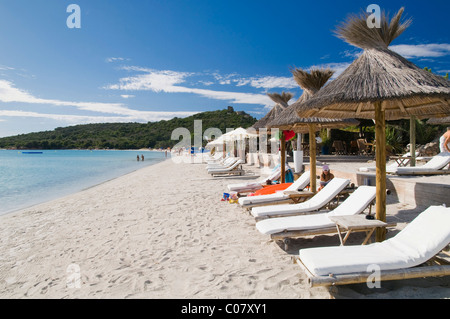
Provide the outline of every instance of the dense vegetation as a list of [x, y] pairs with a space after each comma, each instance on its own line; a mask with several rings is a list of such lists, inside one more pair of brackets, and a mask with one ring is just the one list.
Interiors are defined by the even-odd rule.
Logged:
[[186, 118], [175, 118], [169, 121], [151, 122], [146, 124], [136, 123], [117, 123], [95, 124], [80, 125], [61, 128], [50, 131], [26, 134], [10, 137], [0, 138], [0, 148], [31, 149], [128, 149], [155, 148], [165, 148], [172, 147], [178, 143], [178, 140], [171, 140], [171, 136], [174, 129], [179, 128], [186, 128], [194, 135], [194, 120], [202, 120], [202, 127], [204, 132], [208, 128], [219, 128], [224, 134], [227, 128], [249, 127], [253, 125], [257, 120], [244, 112], [235, 112], [232, 107], [228, 107], [228, 109], [216, 111], [200, 113]]

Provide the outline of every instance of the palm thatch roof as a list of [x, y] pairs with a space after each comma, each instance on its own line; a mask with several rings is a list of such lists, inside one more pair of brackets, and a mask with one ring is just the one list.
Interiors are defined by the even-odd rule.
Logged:
[[428, 119], [427, 124], [434, 125], [446, 125], [450, 124], [450, 116], [447, 117], [435, 118]]
[[269, 113], [268, 113], [261, 119], [252, 126], [252, 128], [258, 130], [263, 128], [267, 128], [267, 124], [275, 118], [288, 107], [288, 103], [292, 98], [294, 94], [287, 92], [282, 92], [281, 94], [277, 93], [267, 93], [270, 99], [276, 103]]
[[330, 69], [311, 69], [309, 74], [307, 71], [297, 68], [290, 71], [299, 86], [303, 89], [303, 93], [295, 103], [285, 109], [271, 121], [266, 125], [270, 128], [278, 128], [282, 130], [293, 130], [298, 133], [308, 133], [308, 124], [316, 124], [316, 129], [345, 127], [352, 125], [359, 125], [358, 121], [351, 119], [332, 119], [312, 117], [304, 118], [298, 116], [296, 110], [297, 106], [301, 105], [315, 95], [328, 81], [332, 77], [335, 72]]
[[392, 41], [398, 37], [411, 23], [411, 19], [401, 22], [401, 18], [404, 10], [402, 7], [389, 23], [389, 16], [383, 12], [381, 28], [369, 28], [367, 24], [367, 14], [353, 15], [337, 29], [336, 34], [350, 44], [364, 49], [362, 55], [356, 60], [339, 76], [302, 105], [302, 108], [296, 107], [300, 116], [313, 116], [337, 118], [374, 118], [375, 108], [375, 102], [382, 102], [381, 106], [385, 113], [386, 120], [392, 120], [409, 117], [414, 115], [420, 118], [436, 116], [444, 116], [450, 114], [450, 82], [444, 78], [421, 69], [403, 57], [388, 48]]

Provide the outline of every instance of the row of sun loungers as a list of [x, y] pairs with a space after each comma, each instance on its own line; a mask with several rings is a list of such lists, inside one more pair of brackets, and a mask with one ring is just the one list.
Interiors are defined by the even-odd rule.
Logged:
[[[431, 206], [422, 213], [395, 236], [383, 242], [364, 246], [347, 246], [300, 249], [296, 262], [305, 270], [311, 286], [321, 286], [338, 285], [367, 282], [373, 277], [380, 281], [385, 280], [396, 280], [434, 276], [443, 276], [450, 275], [450, 265], [437, 255], [449, 245], [450, 239], [450, 209], [442, 206]], [[374, 270], [380, 271], [377, 275]]]
[[289, 202], [290, 200], [289, 192], [296, 191], [301, 191], [309, 184], [310, 180], [310, 175], [309, 171], [303, 174], [291, 185], [283, 191], [281, 191], [271, 194], [256, 196], [240, 197], [238, 201], [239, 205], [243, 207], [248, 209], [254, 207], [266, 205], [276, 205], [276, 204]]
[[[394, 280], [432, 276], [450, 275], [450, 264], [437, 256], [450, 245], [450, 209], [442, 206], [431, 206], [423, 212], [403, 230], [395, 236], [383, 242], [368, 245], [327, 247], [300, 249], [295, 260], [307, 274], [310, 286], [326, 286], [368, 282], [374, 275], [377, 280]], [[299, 204], [279, 204], [290, 200], [290, 194], [305, 192], [303, 189], [309, 184], [310, 172], [305, 172], [287, 190], [268, 195], [241, 197], [238, 202], [241, 207], [247, 209], [256, 220], [256, 229], [261, 233], [269, 236], [275, 240], [284, 240], [286, 250], [290, 239], [306, 236], [337, 233], [339, 229], [333, 219], [337, 217], [362, 215], [369, 208], [369, 216], [376, 197], [376, 186], [359, 186], [345, 200], [332, 210], [322, 210], [349, 186], [350, 179], [335, 178], [319, 192]], [[450, 163], [450, 154], [440, 154], [432, 159], [430, 164], [420, 170], [424, 171], [437, 167], [443, 168]], [[408, 171], [398, 167], [397, 172]], [[380, 272], [375, 274], [373, 267]], [[431, 261], [439, 263], [433, 265]]]
[[[227, 187], [230, 192], [236, 192], [242, 194], [253, 192], [254, 192], [263, 188], [263, 185], [267, 185], [268, 182], [273, 183], [281, 178], [281, 167], [276, 167], [278, 168], [274, 168], [271, 174], [267, 176], [263, 177], [258, 180], [254, 182], [239, 183], [233, 184], [229, 184]], [[286, 171], [291, 168], [290, 167], [286, 165]]]
[[293, 215], [297, 215], [315, 212], [326, 206], [342, 191], [351, 183], [349, 179], [333, 178], [323, 189], [308, 200], [297, 204], [288, 204], [272, 206], [252, 207], [251, 213], [256, 219], [280, 217]]
[[238, 158], [229, 157], [222, 160], [224, 161], [212, 162], [208, 163], [206, 169], [207, 167], [207, 172], [213, 176], [222, 175], [242, 175], [246, 172], [242, 169], [242, 164], [244, 164], [244, 161]]
[[443, 170], [450, 162], [450, 153], [446, 152], [447, 153], [441, 153], [435, 156], [429, 161], [425, 164], [421, 166], [409, 167], [401, 167], [391, 168], [387, 169], [387, 173], [398, 175], [430, 175], [439, 174], [450, 173], [450, 169]]
[[[450, 163], [450, 153], [446, 152], [434, 156], [427, 162], [424, 165], [411, 167], [399, 167], [398, 163], [396, 162], [386, 167], [386, 173], [394, 175], [435, 175], [446, 174], [450, 173], [449, 165]], [[365, 172], [374, 172], [376, 167], [361, 167], [358, 171]]]

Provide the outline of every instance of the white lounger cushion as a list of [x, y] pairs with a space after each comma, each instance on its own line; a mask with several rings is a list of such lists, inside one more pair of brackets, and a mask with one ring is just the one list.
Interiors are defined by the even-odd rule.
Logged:
[[431, 206], [421, 214], [394, 237], [385, 241], [380, 243], [376, 243], [366, 246], [347, 246], [312, 248], [300, 250], [299, 257], [302, 262], [312, 274], [319, 276], [327, 276], [330, 274], [340, 274], [361, 273], [370, 272], [367, 266], [374, 265], [379, 266], [381, 270], [391, 270], [408, 268], [420, 265], [434, 256], [447, 246], [450, 242], [450, 209], [442, 206]]
[[226, 172], [234, 170], [237, 166], [244, 163], [244, 161], [242, 160], [238, 160], [230, 166], [229, 167], [217, 168], [212, 169], [208, 169], [208, 173], [217, 173]]
[[287, 191], [296, 191], [301, 190], [307, 186], [309, 184], [310, 180], [310, 171], [305, 171], [294, 183], [284, 190]]
[[326, 228], [335, 226], [335, 223], [330, 220], [329, 217], [333, 216], [356, 215], [362, 213], [367, 206], [375, 199], [376, 193], [376, 187], [372, 186], [360, 186], [342, 203], [335, 209], [327, 213], [322, 213], [310, 215], [305, 215], [285, 217], [267, 219], [256, 223], [256, 227], [261, 233], [269, 235], [279, 233], [286, 231], [293, 231], [317, 229]]
[[[361, 172], [375, 172], [376, 170], [376, 166], [372, 166], [374, 167], [360, 167], [359, 170]], [[386, 166], [386, 171], [389, 172], [394, 171], [398, 168], [398, 164], [396, 162], [390, 165]]]
[[[389, 172], [395, 171], [399, 166], [399, 165], [395, 160], [395, 162], [386, 167], [386, 171]], [[360, 166], [359, 171], [364, 172], [374, 172], [376, 171], [376, 167], [374, 166], [372, 167], [361, 167]], [[429, 158], [427, 157], [419, 157], [419, 152], [416, 152], [416, 160], [424, 160]], [[401, 157], [410, 157], [411, 155], [411, 153], [409, 152], [405, 154]]]
[[206, 168], [207, 170], [215, 168], [225, 168], [233, 164], [240, 159], [236, 158], [230, 158], [232, 157], [228, 158], [222, 163], [210, 164], [208, 164]]
[[303, 230], [308, 230], [320, 228], [326, 228], [335, 226], [335, 223], [331, 221], [328, 217], [327, 213], [319, 213], [321, 214], [303, 215], [286, 217], [274, 218], [266, 219], [256, 223], [257, 230], [263, 234], [270, 235], [286, 231]]
[[[275, 170], [270, 174], [270, 175], [257, 181], [252, 182], [242, 183], [231, 184], [227, 186], [228, 190], [231, 191], [243, 192], [249, 190], [257, 190], [263, 188], [262, 184], [266, 184], [267, 180], [274, 181], [281, 177], [281, 169], [279, 168]], [[291, 168], [287, 166], [286, 166], [286, 171]]]
[[255, 217], [268, 217], [271, 215], [280, 215], [287, 214], [285, 215], [300, 213], [305, 212], [309, 212], [317, 210], [321, 208], [328, 203], [346, 187], [350, 183], [350, 179], [334, 178], [319, 192], [310, 199], [304, 202], [296, 204], [291, 204], [271, 206], [258, 207], [254, 207], [250, 213]]
[[421, 166], [411, 167], [398, 167], [394, 169], [387, 170], [387, 172], [397, 174], [406, 174], [434, 172], [439, 170], [443, 168], [450, 163], [450, 155], [449, 151], [444, 153], [441, 153], [435, 156], [429, 161], [425, 164]]
[[309, 184], [310, 178], [310, 171], [306, 171], [291, 185], [287, 189], [271, 194], [255, 196], [241, 197], [238, 201], [241, 206], [257, 204], [260, 204], [273, 201], [282, 200], [289, 198], [289, 195], [284, 194], [285, 191], [292, 191], [301, 190]]
[[235, 184], [231, 184], [227, 186], [228, 190], [230, 191], [241, 192], [249, 190], [253, 190], [255, 191], [263, 188], [262, 183], [257, 181], [258, 182], [251, 182]]

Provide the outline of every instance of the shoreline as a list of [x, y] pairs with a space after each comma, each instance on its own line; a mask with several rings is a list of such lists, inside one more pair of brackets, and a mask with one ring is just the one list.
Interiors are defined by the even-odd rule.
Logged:
[[[161, 162], [156, 162], [145, 167], [139, 168], [121, 175], [114, 177], [108, 179], [90, 186], [84, 187], [78, 190], [74, 191], [62, 196], [58, 196], [52, 199], [46, 200], [45, 201], [33, 204], [30, 204], [25, 207], [16, 209], [9, 211], [1, 213], [0, 214], [0, 221], [2, 216], [4, 216], [16, 213], [22, 211], [31, 209], [35, 206], [46, 204], [52, 202], [52, 201], [61, 200], [65, 198], [76, 194], [96, 187], [114, 180], [136, 172], [138, 171], [157, 164]], [[165, 159], [164, 161], [160, 161], [162, 162], [166, 161]]]
[[[309, 288], [303, 271], [290, 260], [299, 248], [319, 246], [340, 245], [337, 235], [311, 237], [294, 241], [289, 251], [284, 251], [279, 245], [257, 231], [254, 219], [236, 205], [220, 201], [227, 184], [243, 181], [239, 178], [208, 178], [204, 164], [175, 164], [169, 159], [122, 176], [80, 192], [7, 215], [0, 216], [0, 259], [0, 298], [103, 298], [200, 299], [290, 299], [373, 298], [448, 298], [448, 279], [433, 279], [383, 284], [383, 289], [375, 291], [360, 286], [325, 288]], [[389, 203], [389, 213], [402, 212], [401, 217], [414, 215], [413, 208]], [[81, 279], [79, 288], [68, 286], [67, 280], [72, 278], [74, 268]], [[355, 233], [349, 240], [356, 244], [361, 238]], [[258, 172], [254, 167], [246, 166], [249, 171]]]
[[[62, 187], [66, 190], [60, 194], [52, 195], [48, 195], [45, 199], [41, 200], [36, 199], [20, 206], [19, 204], [17, 208], [10, 209], [6, 211], [0, 211], [0, 216], [8, 215], [22, 210], [25, 210], [44, 203], [66, 197], [71, 195], [102, 184], [120, 177], [134, 172], [149, 166], [155, 165], [161, 161], [164, 161], [170, 158], [163, 158], [159, 159], [155, 159], [155, 163], [151, 163], [152, 161], [147, 161], [145, 167], [138, 167], [130, 171], [126, 172], [122, 172], [116, 176], [106, 177], [107, 179], [98, 178], [99, 181], [95, 181], [88, 183], [81, 183], [80, 187], [73, 185], [69, 187], [67, 185]], [[116, 151], [120, 152], [125, 151], [130, 151], [137, 152], [142, 150], [87, 150], [83, 150], [68, 150], [69, 151]], [[42, 150], [49, 152], [68, 151], [67, 150]], [[153, 150], [146, 150], [149, 152], [153, 152]], [[4, 150], [7, 151], [17, 151], [15, 150]], [[20, 150], [21, 152], [26, 150]], [[88, 186], [83, 186], [85, 184]]]

